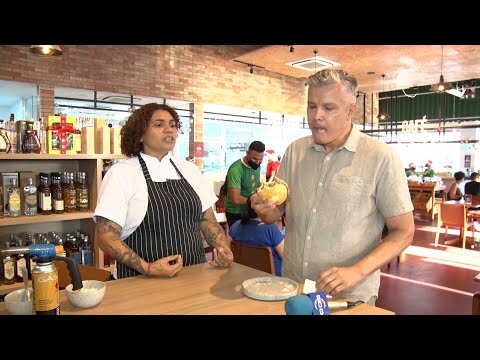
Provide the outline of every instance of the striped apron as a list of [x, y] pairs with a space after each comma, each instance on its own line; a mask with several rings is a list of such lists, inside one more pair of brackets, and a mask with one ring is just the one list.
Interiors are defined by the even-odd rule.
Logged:
[[[135, 231], [123, 241], [146, 262], [153, 262], [161, 258], [172, 255], [181, 254], [184, 266], [206, 262], [205, 252], [200, 232], [200, 220], [202, 212], [201, 200], [198, 195], [170, 158], [170, 161], [181, 178], [173, 180], [169, 179], [165, 182], [154, 182], [151, 178], [144, 160], [139, 154], [139, 159], [148, 189], [148, 202], [146, 214], [142, 222]], [[141, 275], [140, 273], [117, 262], [117, 279]]]

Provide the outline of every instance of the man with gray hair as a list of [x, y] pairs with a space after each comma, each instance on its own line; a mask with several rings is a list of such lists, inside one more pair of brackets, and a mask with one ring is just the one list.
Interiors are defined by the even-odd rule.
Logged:
[[[265, 223], [274, 223], [285, 211], [286, 229], [282, 276], [301, 282], [307, 279], [315, 280], [317, 291], [322, 290], [336, 298], [350, 298], [374, 305], [377, 298], [380, 282], [380, 268], [399, 255], [412, 242], [414, 231], [413, 208], [402, 162], [394, 149], [362, 133], [353, 125], [352, 118], [357, 109], [356, 101], [358, 89], [356, 79], [345, 71], [328, 69], [318, 72], [307, 79], [308, 91], [307, 114], [311, 135], [294, 141], [285, 152], [278, 176], [289, 184], [290, 193], [285, 202], [276, 207], [263, 196], [256, 194], [251, 197], [252, 206]], [[389, 233], [380, 241], [385, 223]]]

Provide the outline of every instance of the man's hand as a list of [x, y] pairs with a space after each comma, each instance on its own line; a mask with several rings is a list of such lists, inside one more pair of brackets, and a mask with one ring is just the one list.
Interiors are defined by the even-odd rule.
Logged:
[[352, 288], [358, 284], [362, 279], [362, 278], [358, 271], [353, 267], [333, 267], [319, 274], [316, 283], [316, 287], [317, 291], [325, 291], [325, 293], [334, 296], [338, 295], [347, 290]]

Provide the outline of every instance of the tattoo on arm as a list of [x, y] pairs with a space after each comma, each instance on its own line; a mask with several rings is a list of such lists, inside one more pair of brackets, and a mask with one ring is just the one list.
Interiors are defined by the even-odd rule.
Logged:
[[142, 259], [120, 238], [121, 228], [118, 224], [110, 220], [100, 216], [97, 216], [96, 231], [97, 237], [100, 242], [100, 247], [117, 261], [122, 264], [142, 274], [145, 274], [145, 270], [143, 269], [141, 261]]
[[222, 228], [215, 219], [208, 218], [206, 212], [203, 212], [200, 221], [200, 227], [203, 235], [208, 245], [212, 247], [216, 247], [222, 244], [226, 244], [225, 234]]

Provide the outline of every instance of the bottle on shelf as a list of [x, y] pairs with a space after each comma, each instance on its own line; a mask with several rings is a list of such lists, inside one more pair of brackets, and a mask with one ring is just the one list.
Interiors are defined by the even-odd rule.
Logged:
[[40, 181], [41, 185], [39, 186], [38, 190], [40, 201], [41, 213], [44, 215], [50, 215], [52, 211], [52, 198], [50, 190], [50, 188], [48, 185], [48, 174], [44, 173], [40, 173]]
[[67, 174], [67, 186], [65, 187], [64, 194], [64, 201], [65, 211], [68, 212], [76, 212], [76, 191], [74, 183], [73, 174], [74, 173], [69, 173], [71, 174]]
[[32, 121], [26, 121], [26, 129], [23, 135], [22, 148], [22, 153], [34, 153], [39, 154], [41, 150], [41, 147], [39, 139], [36, 130], [33, 129], [33, 126], [34, 122]]
[[88, 235], [84, 235], [83, 238], [81, 246], [81, 261], [83, 265], [92, 266], [93, 266], [93, 253], [92, 246], [89, 242], [88, 237]]
[[33, 184], [33, 179], [28, 177], [27, 181], [27, 185], [23, 188], [25, 209], [25, 215], [28, 216], [33, 216], [37, 215], [37, 210], [38, 206], [37, 201], [37, 189]]
[[11, 112], [10, 117], [8, 124], [6, 128], [8, 130], [8, 134], [11, 145], [10, 153], [16, 153], [18, 152], [17, 143], [17, 133], [15, 123], [14, 116], [13, 112], [12, 114]]
[[12, 178], [11, 177], [10, 182], [11, 183], [8, 189], [8, 202], [9, 216], [13, 217], [17, 217], [21, 215], [21, 194], [20, 189], [17, 183], [17, 179], [16, 178]]
[[78, 182], [79, 180], [78, 186], [76, 190], [76, 207], [77, 211], [83, 212], [87, 212], [89, 207], [89, 192], [88, 187], [86, 183], [86, 173], [81, 171], [78, 175]]
[[51, 183], [52, 205], [52, 209], [55, 214], [60, 214], [64, 213], [64, 202], [63, 193], [62, 189], [60, 185], [60, 173], [51, 173]]
[[40, 154], [47, 154], [47, 147], [46, 149], [47, 143], [47, 134], [46, 130], [47, 126], [45, 124], [45, 120], [42, 116], [39, 119], [39, 125], [38, 136], [40, 143]]
[[[14, 284], [16, 281], [16, 276], [15, 278], [16, 270], [16, 263], [14, 257], [13, 259], [13, 255], [8, 254], [3, 257], [3, 266], [4, 280], [4, 284], [7, 285]], [[6, 242], [5, 243], [5, 247], [8, 248], [10, 247], [10, 242], [8, 241]]]
[[11, 144], [8, 136], [7, 129], [3, 127], [3, 124], [4, 120], [0, 119], [0, 153], [9, 153], [11, 149]]

